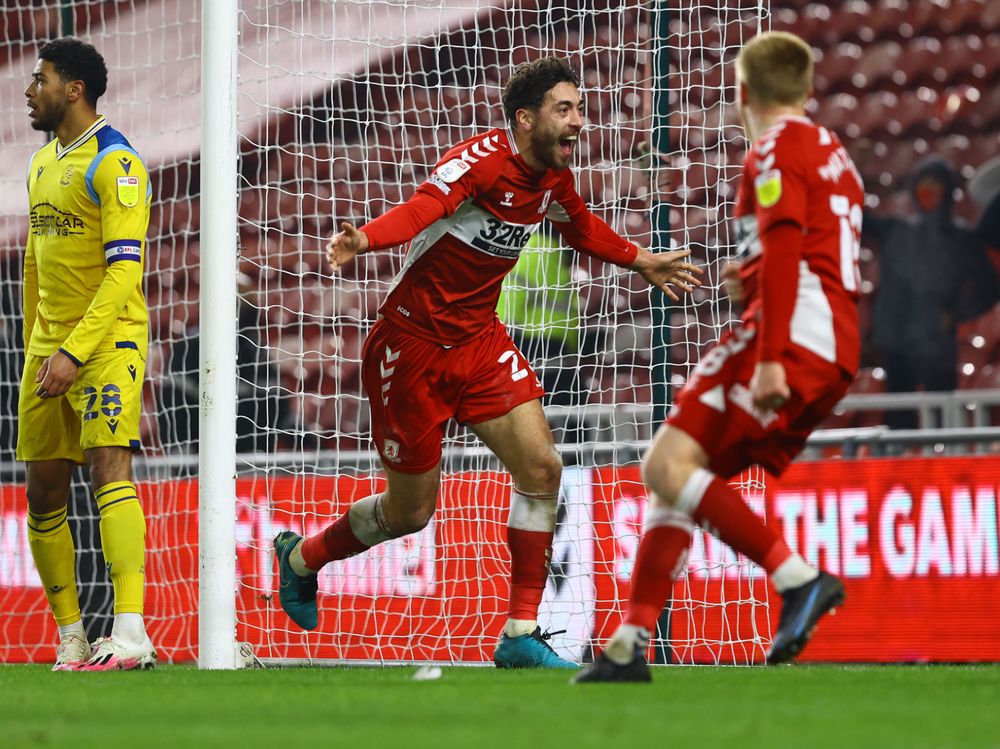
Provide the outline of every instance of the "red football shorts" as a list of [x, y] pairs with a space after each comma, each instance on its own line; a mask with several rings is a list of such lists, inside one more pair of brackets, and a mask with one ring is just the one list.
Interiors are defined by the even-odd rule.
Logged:
[[785, 361], [786, 376], [791, 395], [785, 405], [776, 411], [762, 412], [754, 408], [750, 394], [750, 383], [756, 363], [755, 325], [740, 325], [726, 332], [718, 344], [702, 358], [691, 378], [680, 391], [666, 423], [683, 431], [699, 443], [709, 456], [709, 470], [726, 479], [753, 465], [760, 465], [773, 474], [780, 475], [803, 448], [807, 438], [845, 394], [853, 378], [838, 366], [793, 343]]
[[386, 465], [396, 471], [415, 474], [429, 471], [439, 464], [447, 421], [452, 418], [464, 424], [478, 424], [504, 415], [517, 406], [543, 396], [544, 392], [535, 373], [508, 335], [506, 328], [498, 319], [478, 337], [466, 343], [448, 348], [405, 332], [383, 318], [374, 325], [366, 341], [362, 356], [362, 378], [371, 409], [373, 440]]

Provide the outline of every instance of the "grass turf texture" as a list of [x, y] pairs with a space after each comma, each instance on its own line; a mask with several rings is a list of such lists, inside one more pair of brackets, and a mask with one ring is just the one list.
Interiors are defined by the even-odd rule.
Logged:
[[1000, 694], [1000, 666], [798, 666], [771, 668], [655, 668], [653, 685], [568, 685], [569, 672], [513, 672], [482, 668], [445, 668], [441, 680], [413, 681], [414, 668], [306, 668], [207, 673], [186, 666], [163, 666], [152, 672], [110, 673], [51, 673], [46, 666], [0, 665], [0, 747], [171, 747], [256, 747], [329, 746], [505, 748], [528, 747], [767, 747], [879, 747], [1000, 747], [997, 699]]

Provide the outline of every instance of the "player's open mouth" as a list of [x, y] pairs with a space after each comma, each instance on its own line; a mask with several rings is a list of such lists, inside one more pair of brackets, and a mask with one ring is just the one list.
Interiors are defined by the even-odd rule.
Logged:
[[559, 139], [558, 143], [561, 153], [565, 156], [570, 156], [577, 142], [578, 136], [574, 135], [572, 136], [567, 136]]

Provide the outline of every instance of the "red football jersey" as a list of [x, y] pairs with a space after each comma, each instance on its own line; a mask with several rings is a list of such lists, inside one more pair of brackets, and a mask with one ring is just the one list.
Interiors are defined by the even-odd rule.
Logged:
[[411, 334], [445, 345], [459, 345], [487, 329], [493, 321], [503, 279], [516, 263], [520, 253], [544, 218], [549, 218], [574, 248], [623, 265], [633, 260], [638, 248], [618, 236], [591, 214], [576, 190], [572, 170], [534, 172], [518, 154], [513, 138], [505, 129], [495, 129], [462, 142], [446, 153], [418, 192], [433, 196], [445, 206], [445, 216], [414, 236], [402, 267], [379, 313]]
[[794, 295], [794, 306], [788, 329], [788, 343], [800, 346], [854, 374], [859, 364], [860, 344], [857, 306], [860, 284], [858, 261], [864, 195], [861, 176], [835, 134], [803, 117], [788, 116], [778, 121], [753, 144], [746, 157], [735, 213], [739, 258], [743, 263], [741, 274], [747, 299], [744, 319], [758, 319], [762, 305], [759, 292], [759, 274], [762, 262], [761, 234], [778, 223], [789, 222], [802, 228], [803, 244], [797, 279], [790, 278], [787, 283], [768, 287], [767, 293]]

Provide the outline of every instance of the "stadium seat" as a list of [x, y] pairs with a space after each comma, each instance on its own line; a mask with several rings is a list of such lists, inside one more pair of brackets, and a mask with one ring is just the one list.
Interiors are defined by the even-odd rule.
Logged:
[[[898, 42], [893, 40], [878, 43], [863, 49], [856, 59], [856, 66], [854, 71], [847, 79], [852, 87], [859, 90], [875, 90], [892, 80], [893, 73], [898, 70], [900, 61], [903, 56], [903, 46]], [[841, 47], [851, 47], [855, 45], [841, 45]]]
[[974, 36], [960, 36], [946, 39], [932, 75], [934, 82], [940, 85], [947, 84], [967, 83], [980, 86], [986, 75], [986, 68], [982, 64], [982, 41], [980, 37]]
[[[864, 94], [851, 109], [852, 100], [843, 98], [844, 94], [836, 94], [838, 102], [843, 102], [845, 111], [842, 115], [845, 121], [843, 128], [835, 128], [835, 130], [850, 139], [858, 137], [870, 137], [875, 138], [888, 135], [887, 129], [889, 114], [896, 106], [898, 102], [898, 95], [885, 91]], [[821, 112], [821, 117], [826, 110], [825, 107]]]
[[915, 34], [937, 34], [941, 32], [945, 10], [943, 6], [933, 2], [926, 2], [922, 3], [910, 3], [905, 6], [908, 14], [907, 20], [912, 25]]
[[860, 126], [858, 122], [859, 103], [856, 97], [850, 94], [842, 93], [837, 93], [830, 96], [824, 97], [819, 105], [815, 117], [816, 121], [821, 123], [840, 136], [846, 136], [849, 130], [860, 134]]
[[876, 31], [870, 24], [871, 16], [882, 12], [883, 3], [879, 3], [879, 7], [875, 9], [865, 0], [853, 0], [845, 3], [835, 10], [823, 30], [825, 34], [824, 38], [834, 43], [839, 40], [855, 40], [863, 45], [871, 44], [876, 41]]
[[965, 387], [981, 389], [1000, 389], [1000, 365], [993, 363], [989, 363], [976, 372]]
[[965, 32], [980, 29], [980, 21], [987, 3], [982, 0], [953, 0], [944, 8], [940, 18], [939, 31], [945, 36], [953, 37]]
[[859, 73], [859, 65], [862, 58], [862, 49], [859, 45], [849, 42], [843, 42], [825, 51], [822, 57], [817, 63], [815, 69], [815, 83], [817, 90], [826, 91], [839, 91], [845, 84], [851, 85], [852, 77]]
[[981, 98], [976, 102], [972, 102], [966, 109], [967, 115], [962, 119], [974, 132], [983, 133], [990, 129], [995, 129], [996, 125], [1000, 124], [1000, 86], [992, 86], [981, 93]]
[[895, 63], [893, 70], [897, 71], [898, 76], [888, 76], [900, 89], [913, 90], [922, 85], [926, 85], [939, 90], [945, 82], [937, 71], [942, 70], [942, 41], [934, 37], [922, 36], [909, 40], [899, 59]]
[[893, 39], [904, 39], [912, 37], [915, 31], [909, 17], [907, 0], [893, 0], [889, 2], [880, 2], [877, 11], [870, 14], [865, 21], [867, 25], [872, 31], [876, 40]]

